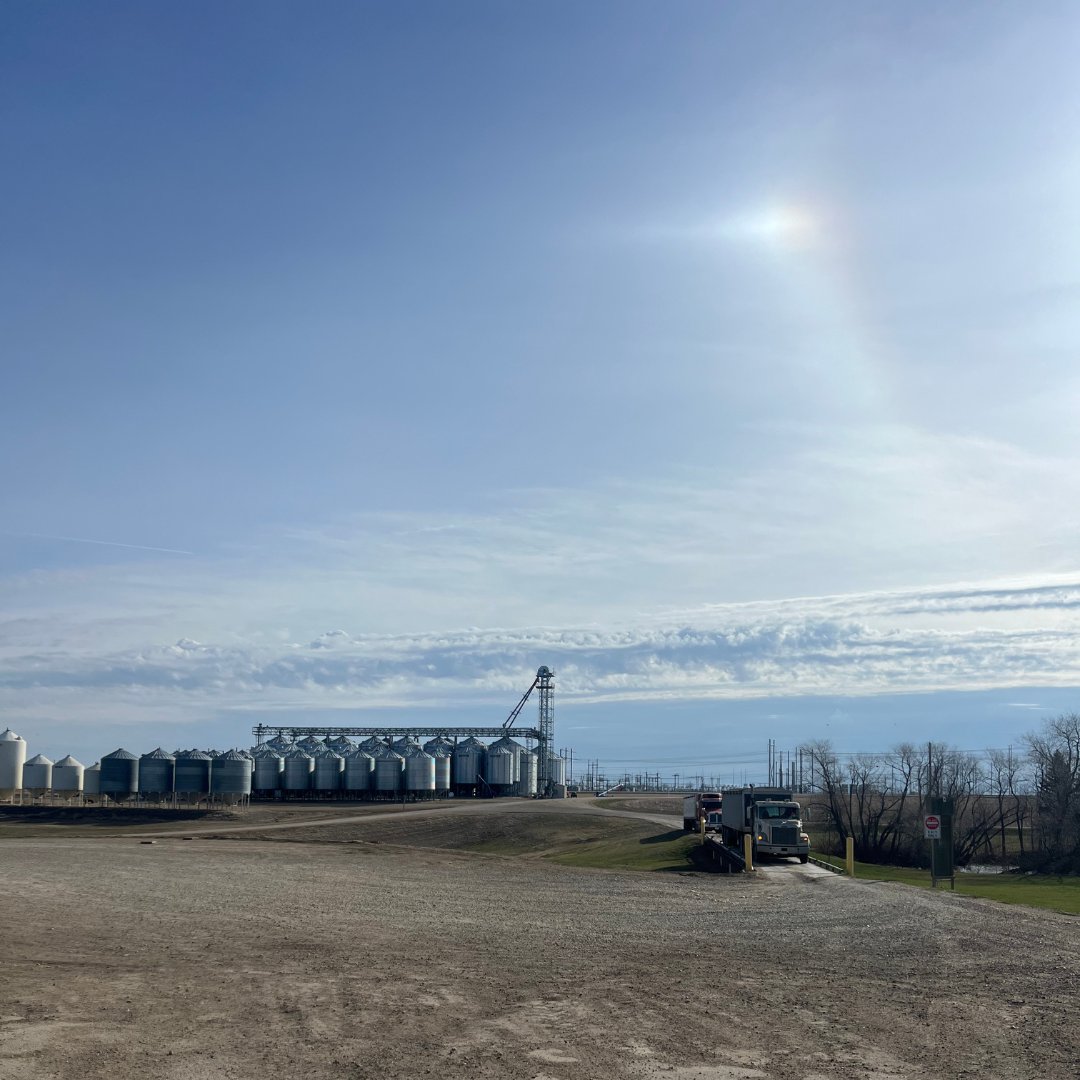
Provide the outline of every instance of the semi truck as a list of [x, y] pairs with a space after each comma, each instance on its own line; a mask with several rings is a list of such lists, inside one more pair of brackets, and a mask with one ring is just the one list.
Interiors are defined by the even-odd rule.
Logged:
[[790, 789], [748, 786], [723, 792], [722, 813], [722, 834], [725, 845], [741, 850], [746, 834], [752, 837], [754, 855], [797, 856], [803, 864], [809, 860], [809, 836], [802, 830], [801, 805], [794, 800]]
[[706, 829], [712, 831], [719, 831], [718, 823], [714, 820], [712, 827], [707, 824], [711, 813], [721, 812], [722, 802], [722, 794], [714, 792], [708, 793], [703, 792], [689, 795], [684, 798], [683, 818], [685, 831], [698, 831], [701, 827], [702, 818], [706, 820]]

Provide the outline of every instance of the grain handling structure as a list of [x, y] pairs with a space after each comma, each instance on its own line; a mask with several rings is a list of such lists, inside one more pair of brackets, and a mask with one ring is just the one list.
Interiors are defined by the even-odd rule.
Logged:
[[[558, 794], [557, 762], [554, 747], [554, 673], [546, 664], [538, 668], [535, 677], [515, 707], [500, 727], [482, 727], [470, 726], [448, 727], [434, 725], [384, 726], [268, 725], [259, 723], [252, 729], [258, 746], [266, 740], [280, 735], [293, 740], [309, 737], [322, 739], [338, 737], [411, 738], [417, 739], [432, 736], [448, 739], [467, 738], [504, 738], [512, 732], [517, 736], [537, 743], [537, 789], [540, 796], [552, 797]], [[513, 727], [534, 690], [538, 691], [539, 705], [537, 727]]]

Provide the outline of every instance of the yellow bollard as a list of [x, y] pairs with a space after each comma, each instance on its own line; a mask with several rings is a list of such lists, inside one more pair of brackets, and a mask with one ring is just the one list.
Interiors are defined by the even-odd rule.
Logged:
[[753, 837], [749, 834], [744, 834], [744, 851], [745, 869], [748, 871], [754, 871], [753, 858]]
[[855, 877], [854, 854], [854, 842], [853, 837], [846, 837], [846, 872], [849, 877]]

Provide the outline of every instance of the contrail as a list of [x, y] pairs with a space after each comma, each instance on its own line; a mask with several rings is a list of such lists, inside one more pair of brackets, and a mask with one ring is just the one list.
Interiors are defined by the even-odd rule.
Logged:
[[194, 556], [194, 552], [185, 550], [91, 539], [65, 536], [7, 532], [2, 532], [0, 535], [18, 538], [30, 538], [55, 541], [71, 542], [124, 548]]

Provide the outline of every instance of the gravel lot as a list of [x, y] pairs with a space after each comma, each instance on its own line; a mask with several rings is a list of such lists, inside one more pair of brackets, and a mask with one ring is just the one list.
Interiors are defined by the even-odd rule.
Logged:
[[543, 862], [385, 844], [216, 840], [51, 838], [0, 840], [0, 909], [5, 943], [0, 963], [0, 1076], [7, 1080], [87, 1078], [184, 1080], [347, 1077], [624, 1078], [723, 1080], [730, 1078], [1070, 1078], [1080, 1073], [1080, 924], [1072, 917], [888, 885], [803, 874], [796, 864], [757, 877], [626, 873], [573, 869]]

